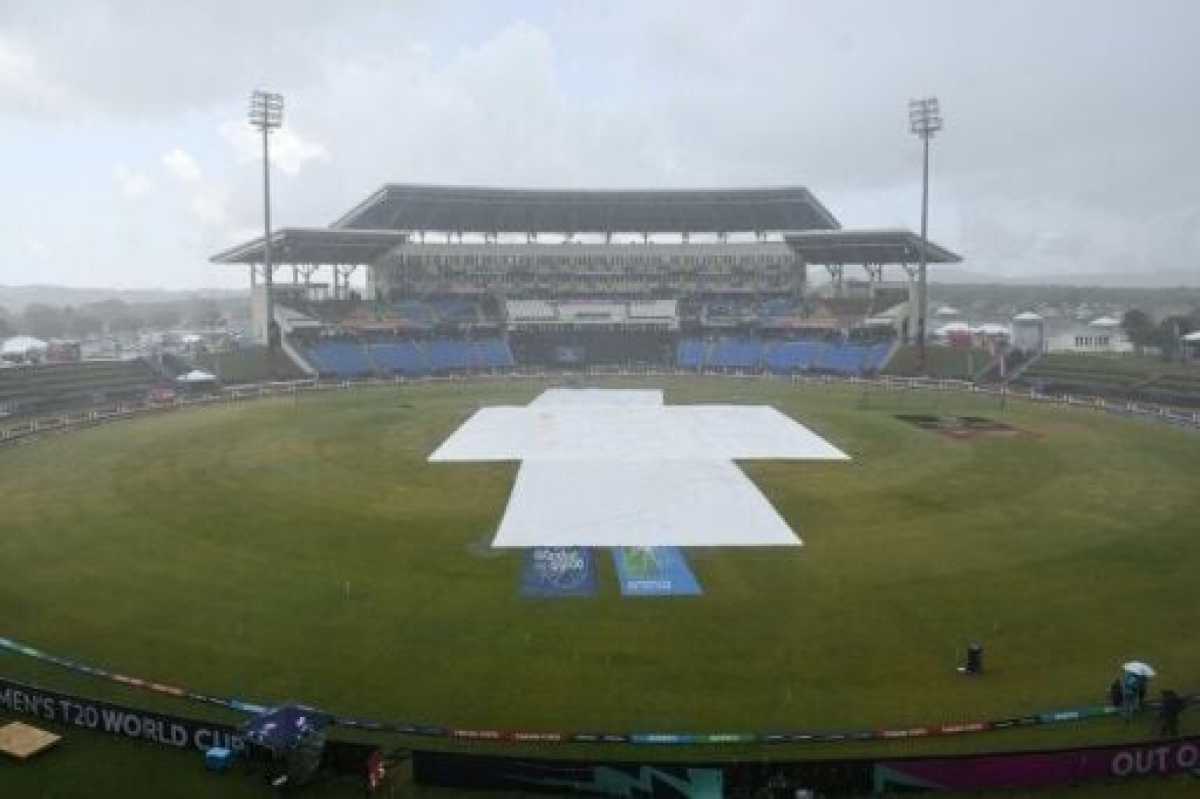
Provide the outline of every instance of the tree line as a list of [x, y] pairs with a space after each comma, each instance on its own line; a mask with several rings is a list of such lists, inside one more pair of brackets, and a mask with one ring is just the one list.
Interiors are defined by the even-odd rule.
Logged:
[[1157, 321], [1148, 313], [1140, 309], [1135, 308], [1126, 312], [1122, 319], [1121, 326], [1137, 351], [1141, 353], [1148, 348], [1157, 348], [1163, 357], [1170, 360], [1179, 357], [1181, 345], [1180, 337], [1200, 329], [1200, 308], [1193, 309], [1189, 314], [1168, 315]]
[[101, 335], [126, 335], [148, 330], [166, 330], [176, 328], [207, 328], [223, 326], [245, 319], [245, 300], [236, 301], [207, 298], [190, 298], [186, 300], [164, 302], [130, 303], [117, 299], [112, 299], [71, 306], [57, 306], [44, 303], [32, 303], [15, 313], [0, 312], [0, 338], [22, 334], [44, 339], [84, 339]]

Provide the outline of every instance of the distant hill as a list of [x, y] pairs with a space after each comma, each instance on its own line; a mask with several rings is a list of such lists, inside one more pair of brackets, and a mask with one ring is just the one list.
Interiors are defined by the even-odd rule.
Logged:
[[1133, 272], [1066, 273], [1030, 275], [1012, 275], [983, 271], [974, 271], [957, 267], [936, 267], [930, 267], [930, 282], [948, 285], [960, 285], [964, 284], [981, 285], [1066, 286], [1108, 288], [1142, 288], [1151, 289], [1185, 287], [1200, 288], [1200, 267], [1192, 270], [1173, 270], [1141, 273]]
[[12, 286], [0, 285], [0, 307], [12, 313], [20, 312], [27, 305], [37, 303], [55, 306], [76, 306], [89, 303], [115, 299], [130, 303], [161, 303], [182, 301], [201, 298], [223, 300], [229, 299], [248, 298], [248, 290], [216, 289], [184, 290], [81, 288], [48, 285], [26, 285]]

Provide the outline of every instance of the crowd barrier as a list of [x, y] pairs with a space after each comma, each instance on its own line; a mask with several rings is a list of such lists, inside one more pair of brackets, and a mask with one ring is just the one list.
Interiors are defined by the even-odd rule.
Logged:
[[[974, 734], [1010, 729], [1062, 724], [1116, 715], [1121, 709], [1110, 705], [1087, 705], [1078, 707], [989, 720], [837, 730], [787, 730], [740, 732], [584, 731], [532, 731], [468, 728], [437, 724], [379, 720], [330, 714], [336, 726], [411, 736], [483, 742], [526, 744], [586, 744], [651, 746], [834, 743], [896, 740]], [[152, 680], [131, 676], [42, 651], [17, 641], [0, 637], [0, 650], [129, 687], [190, 701], [253, 714], [265, 712], [269, 705], [236, 698], [215, 696]], [[1147, 707], [1157, 707], [1152, 701]]]
[[757, 760], [733, 762], [684, 762], [590, 761], [413, 751], [413, 772], [416, 783], [452, 788], [562, 794], [571, 793], [625, 797], [659, 797], [675, 799], [755, 799], [770, 797], [893, 795], [929, 791], [1030, 790], [1101, 780], [1121, 781], [1136, 777], [1163, 776], [1192, 771], [1200, 764], [1200, 737], [1142, 743], [1022, 752], [971, 754], [945, 757], [865, 758], [806, 760]]
[[1099, 397], [1041, 393], [1035, 389], [1021, 390], [1001, 385], [981, 384], [963, 380], [889, 376], [867, 377], [801, 374], [788, 376], [757, 372], [646, 369], [595, 369], [582, 372], [526, 370], [520, 369], [462, 375], [379, 378], [375, 377], [349, 380], [323, 381], [313, 378], [227, 387], [219, 392], [158, 402], [125, 403], [74, 413], [29, 419], [0, 429], [0, 446], [15, 443], [37, 435], [83, 429], [100, 424], [179, 409], [218, 404], [238, 403], [261, 398], [398, 385], [515, 379], [574, 379], [596, 377], [683, 377], [700, 375], [746, 380], [782, 381], [797, 385], [858, 385], [890, 390], [952, 391], [1104, 412], [1115, 415], [1165, 423], [1200, 431], [1200, 411], [1186, 412], [1163, 406], [1132, 402], [1113, 402]]
[[[961, 791], [1034, 789], [1097, 780], [1123, 780], [1146, 776], [1164, 776], [1194, 770], [1200, 765], [1200, 736], [1137, 743], [1048, 750], [889, 758], [777, 759], [769, 756], [727, 761], [651, 761], [536, 757], [439, 751], [418, 747], [411, 750], [413, 780], [419, 784], [459, 789], [532, 793], [604, 795], [618, 797], [667, 797], [673, 799], [757, 799], [764, 796], [838, 795], [858, 796], [944, 790]], [[37, 685], [0, 678], [0, 712], [175, 749], [203, 752], [214, 745], [240, 751], [246, 747], [236, 725], [158, 712], [47, 689]], [[326, 758], [336, 773], [358, 776], [369, 793], [379, 785], [374, 745], [330, 738], [326, 741]]]

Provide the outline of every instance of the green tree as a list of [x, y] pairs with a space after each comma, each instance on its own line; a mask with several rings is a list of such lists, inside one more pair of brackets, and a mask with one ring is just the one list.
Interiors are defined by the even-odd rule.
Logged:
[[194, 301], [188, 311], [188, 318], [189, 324], [200, 327], [209, 327], [218, 325], [221, 320], [221, 311], [216, 301], [210, 298], [202, 298]]
[[1160, 322], [1154, 336], [1154, 344], [1160, 348], [1163, 358], [1167, 360], [1173, 360], [1178, 356], [1181, 346], [1179, 338], [1200, 328], [1200, 321], [1186, 315], [1174, 315], [1165, 318]]
[[24, 309], [22, 321], [22, 328], [32, 336], [45, 339], [61, 337], [67, 333], [67, 316], [63, 309], [40, 303], [34, 303], [29, 305]]
[[121, 300], [117, 299], [109, 299], [86, 304], [81, 306], [80, 310], [85, 311], [100, 318], [106, 325], [116, 318], [123, 315], [127, 314], [129, 310], [128, 304]]
[[144, 325], [143, 319], [132, 313], [125, 313], [115, 317], [109, 322], [109, 331], [116, 333], [133, 333], [139, 331]]
[[1126, 312], [1122, 318], [1121, 326], [1140, 355], [1145, 347], [1152, 344], [1156, 331], [1154, 321], [1146, 312], [1135, 308]]
[[75, 338], [85, 338], [91, 335], [100, 334], [103, 330], [103, 322], [99, 317], [89, 313], [79, 312], [71, 315], [68, 326], [68, 330], [71, 336]]
[[171, 306], [160, 306], [151, 311], [147, 316], [147, 321], [150, 327], [161, 330], [173, 328], [178, 326], [182, 317], [178, 308]]

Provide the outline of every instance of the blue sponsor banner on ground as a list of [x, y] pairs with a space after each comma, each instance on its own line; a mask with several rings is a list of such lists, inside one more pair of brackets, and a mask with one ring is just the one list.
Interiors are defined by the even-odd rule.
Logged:
[[520, 586], [520, 596], [530, 598], [563, 597], [589, 597], [595, 595], [597, 588], [596, 569], [592, 550], [580, 547], [537, 547], [525, 550]]
[[662, 596], [699, 595], [703, 593], [701, 587], [689, 566], [682, 550], [677, 547], [615, 547], [612, 552], [622, 595], [629, 596]]

